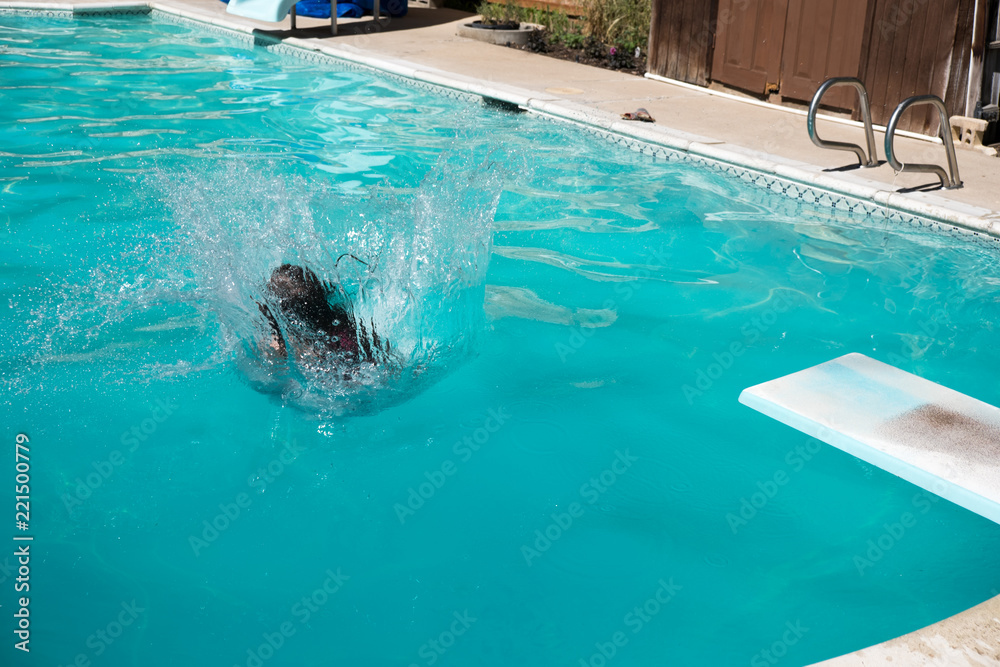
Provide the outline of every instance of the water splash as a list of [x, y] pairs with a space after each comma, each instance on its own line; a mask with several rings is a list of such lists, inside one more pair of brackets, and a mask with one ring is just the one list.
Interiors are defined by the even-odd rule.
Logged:
[[[67, 280], [35, 314], [46, 334], [35, 342], [36, 358], [46, 363], [86, 360], [106, 353], [133, 366], [141, 359], [141, 370], [129, 369], [132, 381], [145, 372], [151, 379], [235, 366], [251, 386], [322, 418], [351, 413], [369, 413], [406, 399], [474, 355], [484, 327], [485, 276], [491, 252], [492, 220], [507, 175], [506, 158], [491, 150], [445, 151], [417, 188], [396, 189], [383, 184], [352, 198], [340, 189], [288, 173], [288, 165], [249, 159], [226, 160], [209, 170], [159, 168], [134, 180], [148, 200], [138, 208], [157, 210], [162, 222], [137, 232], [130, 248], [116, 252], [118, 261], [102, 262], [81, 281]], [[326, 285], [339, 287], [351, 302], [359, 340], [372, 344], [376, 334], [386, 352], [377, 359], [348, 364], [344, 358], [290, 356], [280, 361], [266, 355], [270, 331], [259, 305], [276, 313], [283, 333], [290, 325], [265, 287], [272, 270], [284, 262], [309, 267]]]
[[[229, 353], [252, 385], [310, 412], [326, 416], [372, 411], [406, 398], [473, 354], [483, 328], [484, 281], [491, 251], [492, 223], [505, 173], [492, 158], [461, 153], [444, 153], [416, 190], [374, 189], [366, 198], [353, 198], [310, 183], [301, 177], [266, 175], [272, 170], [250, 162], [234, 163], [209, 176], [159, 179], [179, 228], [179, 245], [185, 248], [184, 258], [173, 279], [198, 293], [197, 306], [220, 323], [220, 346]], [[327, 285], [341, 290], [351, 304], [359, 341], [365, 349], [381, 347], [385, 353], [356, 362], [330, 355], [289, 355], [288, 360], [268, 360], [268, 328], [258, 304], [267, 305], [287, 339], [291, 326], [264, 285], [273, 268], [284, 262], [309, 267]]]

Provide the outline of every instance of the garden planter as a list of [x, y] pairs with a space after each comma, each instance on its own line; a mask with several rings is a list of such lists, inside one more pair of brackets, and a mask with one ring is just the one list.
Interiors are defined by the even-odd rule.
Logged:
[[542, 25], [526, 23], [495, 25], [484, 24], [480, 21], [458, 25], [457, 32], [458, 36], [494, 44], [518, 46], [526, 45], [531, 34], [542, 29]]

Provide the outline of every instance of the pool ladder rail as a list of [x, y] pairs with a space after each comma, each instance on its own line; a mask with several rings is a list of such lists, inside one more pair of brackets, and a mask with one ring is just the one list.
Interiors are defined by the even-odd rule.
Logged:
[[[942, 100], [934, 95], [921, 95], [910, 97], [901, 102], [894, 111], [886, 128], [884, 145], [888, 164], [897, 172], [922, 172], [933, 173], [939, 177], [942, 188], [951, 189], [962, 187], [947, 111]], [[810, 138], [815, 145], [822, 148], [855, 152], [859, 160], [859, 166], [867, 168], [879, 166], [867, 90], [862, 81], [855, 77], [834, 77], [827, 80], [818, 88], [811, 101], [807, 117], [807, 130]], [[894, 139], [898, 123], [904, 111], [911, 106], [930, 104], [938, 110], [940, 118], [939, 135], [946, 151], [948, 173], [938, 164], [914, 163], [906, 164], [899, 162], [894, 153]], [[861, 114], [866, 136], [867, 152], [860, 146], [852, 143], [826, 140], [819, 137], [816, 130], [816, 117], [822, 97], [832, 88], [838, 86], [852, 86], [858, 91]]]
[[[890, 119], [885, 136], [885, 151], [888, 163], [896, 172], [926, 172], [936, 174], [940, 179], [942, 188], [949, 189], [954, 189], [962, 187], [947, 111], [942, 100], [935, 95], [919, 95], [907, 98], [897, 106]], [[945, 149], [949, 170], [947, 174], [942, 167], [936, 164], [922, 163], [902, 164], [896, 158], [893, 149], [893, 142], [897, 125], [904, 111], [911, 106], [930, 105], [935, 107], [939, 113], [940, 123], [939, 134]]]
[[[815, 145], [821, 148], [850, 151], [855, 152], [859, 160], [859, 166], [868, 168], [879, 166], [876, 151], [876, 146], [868, 96], [866, 89], [862, 81], [854, 77], [835, 77], [827, 80], [819, 87], [813, 97], [809, 107], [807, 118], [807, 129], [810, 138]], [[837, 86], [852, 86], [857, 90], [860, 100], [861, 112], [865, 130], [867, 143], [867, 155], [862, 147], [854, 143], [825, 140], [819, 137], [816, 130], [816, 117], [822, 97], [832, 88]]]

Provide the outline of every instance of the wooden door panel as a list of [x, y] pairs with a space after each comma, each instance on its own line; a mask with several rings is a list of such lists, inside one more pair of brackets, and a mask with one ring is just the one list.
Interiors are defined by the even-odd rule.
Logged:
[[[904, 99], [912, 95], [933, 94], [946, 99], [951, 57], [955, 42], [961, 5], [969, 6], [972, 0], [946, 0], [908, 5], [909, 13], [903, 12], [894, 0], [873, 0], [872, 22], [868, 29], [870, 36], [862, 61], [861, 76], [868, 89], [872, 104], [873, 121], [878, 124], [886, 124], [897, 105]], [[927, 133], [936, 133], [939, 125], [938, 118], [932, 107], [924, 106], [907, 111], [897, 128]]]
[[651, 28], [647, 64], [648, 72], [698, 85], [708, 85], [712, 32], [716, 11], [715, 3], [710, 0], [655, 0], [652, 5]]
[[[786, 25], [782, 64], [781, 95], [785, 97], [805, 101], [809, 101], [823, 81], [834, 76], [858, 76], [868, 0], [826, 0], [820, 3], [813, 0], [790, 0]], [[857, 93], [851, 88], [837, 88], [824, 95], [824, 105], [853, 110], [857, 105]]]
[[789, 0], [719, 0], [718, 24], [712, 70], [712, 79], [754, 93], [763, 94], [767, 82], [777, 82], [780, 74], [782, 43]]

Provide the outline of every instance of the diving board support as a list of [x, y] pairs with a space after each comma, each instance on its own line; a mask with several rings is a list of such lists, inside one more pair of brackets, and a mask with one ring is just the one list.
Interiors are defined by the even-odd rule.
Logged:
[[[226, 8], [227, 13], [266, 22], [281, 23], [286, 16], [290, 16], [292, 31], [297, 29], [296, 0], [230, 0]], [[332, 0], [331, 5], [330, 27], [332, 35], [337, 35], [337, 15], [336, 0]], [[374, 0], [374, 9], [373, 13], [376, 24], [379, 24], [379, 0]]]
[[855, 352], [833, 360], [744, 390], [739, 397], [740, 402], [766, 415], [915, 484], [1000, 524], [1000, 408], [996, 407]]

